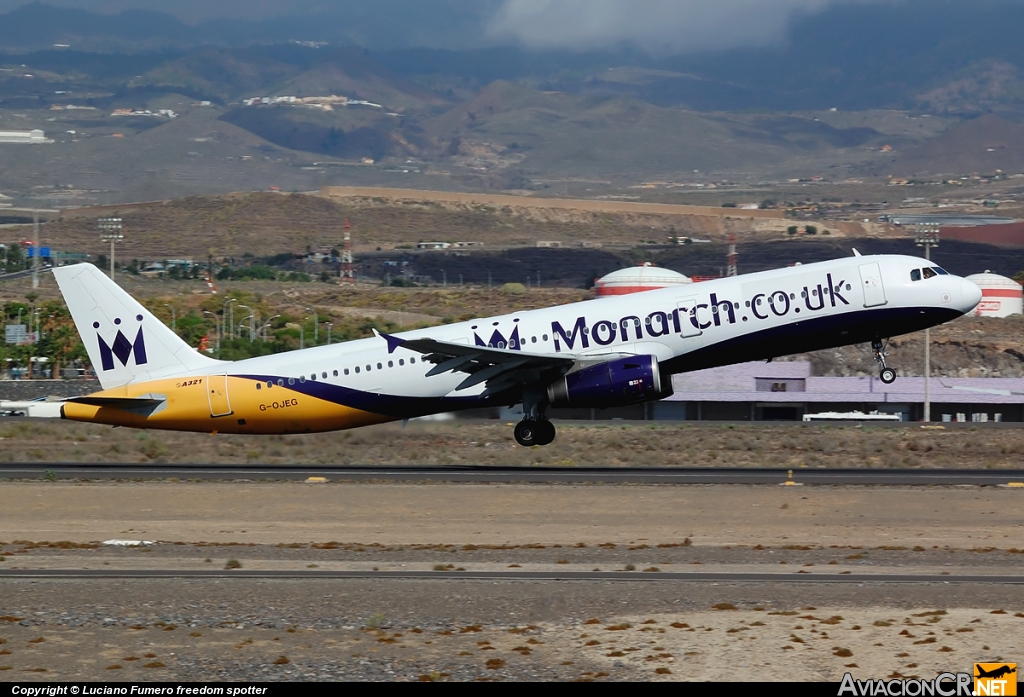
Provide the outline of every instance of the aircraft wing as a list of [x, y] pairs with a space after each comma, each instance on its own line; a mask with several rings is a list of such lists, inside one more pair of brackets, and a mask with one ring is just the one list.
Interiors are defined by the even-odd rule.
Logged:
[[388, 343], [389, 354], [399, 347], [422, 353], [425, 361], [436, 364], [425, 376], [429, 377], [447, 372], [467, 373], [467, 377], [456, 387], [456, 391], [464, 390], [482, 383], [486, 383], [485, 396], [499, 393], [514, 387], [539, 383], [550, 383], [571, 370], [581, 357], [573, 355], [549, 355], [447, 342], [427, 338], [406, 340], [387, 334], [380, 334]]

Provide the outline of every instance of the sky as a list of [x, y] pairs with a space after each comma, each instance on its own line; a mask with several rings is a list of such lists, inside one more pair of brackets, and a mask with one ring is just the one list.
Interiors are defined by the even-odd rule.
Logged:
[[[902, 0], [287, 0], [74, 0], [43, 0], [46, 4], [109, 12], [138, 7], [170, 13], [190, 24], [217, 17], [257, 20], [283, 15], [315, 15], [324, 13], [342, 17], [344, 22], [363, 23], [385, 27], [394, 22], [400, 36], [420, 36], [414, 32], [400, 30], [403, 22], [422, 23], [426, 14], [443, 27], [448, 20], [456, 33], [437, 32], [439, 42], [463, 43], [452, 48], [462, 48], [472, 45], [520, 45], [530, 48], [553, 49], [599, 49], [633, 47], [655, 54], [769, 45], [783, 41], [786, 27], [795, 14], [816, 12], [839, 3], [894, 3]], [[25, 4], [27, 0], [0, 0], [0, 13]]]
[[489, 34], [497, 39], [511, 40], [532, 48], [596, 49], [625, 44], [654, 53], [674, 52], [754, 45], [763, 46], [783, 40], [786, 24], [794, 13], [820, 11], [834, 0], [506, 0], [488, 25]]

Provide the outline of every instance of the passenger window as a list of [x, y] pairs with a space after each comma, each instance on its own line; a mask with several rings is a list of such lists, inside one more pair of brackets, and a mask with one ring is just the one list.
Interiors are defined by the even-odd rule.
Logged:
[[267, 384], [267, 388], [269, 389], [273, 387], [273, 383], [272, 381], [268, 381]]
[[542, 340], [546, 342], [547, 340], [548, 342], [548, 336], [549, 335], [545, 334], [542, 336]]
[[414, 358], [410, 358], [410, 364], [414, 364], [416, 363], [416, 359]]
[[263, 389], [262, 388], [262, 383], [257, 383], [256, 385], [256, 389], [259, 390]]
[[315, 373], [311, 374], [310, 378], [312, 381], [316, 381], [317, 379], [317, 377]]
[[[328, 377], [328, 375], [326, 371], [325, 370], [322, 374], [322, 378], [325, 379], [329, 378]], [[337, 375], [336, 371], [335, 370], [335, 375]]]
[[360, 367], [356, 366], [355, 369], [355, 371], [358, 375], [360, 372]]
[[389, 360], [388, 362], [388, 366], [389, 368], [393, 368], [394, 366], [394, 362]]
[[295, 383], [295, 379], [293, 378], [289, 378], [288, 380], [288, 384], [290, 385], [294, 385]]
[[350, 374], [350, 372], [348, 368], [345, 368], [344, 371], [344, 375], [346, 375], [346, 376]]
[[404, 359], [400, 359], [399, 361], [399, 365], [402, 366], [404, 366], [405, 362]]
[[917, 281], [921, 280], [921, 272], [919, 269], [915, 269], [910, 272], [910, 277], [912, 281]]
[[531, 343], [537, 343], [537, 339], [534, 335], [534, 337], [531, 337]]
[[306, 379], [305, 376], [300, 376], [300, 380], [299, 378], [300, 383], [305, 383]]
[[[279, 387], [280, 386], [284, 386], [284, 380], [279, 378], [277, 383]], [[290, 382], [290, 384], [294, 384], [294, 380], [292, 379]]]
[[339, 371], [338, 370], [334, 370], [333, 372], [333, 376], [336, 377], [340, 376], [339, 375]]
[[937, 276], [937, 273], [932, 269], [927, 267], [922, 270], [924, 280]]
[[369, 372], [373, 369], [372, 368], [371, 364], [367, 364], [366, 367], [365, 366], [367, 372]]
[[382, 369], [382, 363], [377, 363], [376, 367], [377, 367], [378, 370]]

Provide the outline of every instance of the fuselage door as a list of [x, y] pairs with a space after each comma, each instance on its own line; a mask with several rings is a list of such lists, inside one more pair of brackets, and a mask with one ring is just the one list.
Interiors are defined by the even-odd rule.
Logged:
[[680, 337], [694, 337], [702, 335], [702, 331], [699, 327], [699, 321], [696, 317], [696, 306], [698, 302], [697, 296], [692, 296], [681, 299], [677, 304], [680, 326]]
[[226, 375], [209, 375], [207, 378], [207, 392], [209, 400], [210, 412], [212, 418], [216, 418], [231, 415], [233, 412], [230, 405], [228, 390], [228, 380]]
[[859, 270], [862, 283], [861, 284], [864, 295], [864, 307], [871, 307], [883, 305], [887, 304], [881, 273], [877, 263], [859, 265]]

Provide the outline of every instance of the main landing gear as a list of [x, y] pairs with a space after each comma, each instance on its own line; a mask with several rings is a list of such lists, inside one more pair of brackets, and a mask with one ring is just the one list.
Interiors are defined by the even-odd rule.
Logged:
[[547, 418], [544, 413], [548, 403], [544, 393], [535, 389], [524, 390], [523, 399], [523, 420], [517, 424], [514, 430], [514, 437], [519, 444], [525, 447], [549, 445], [555, 439], [556, 433], [555, 427]]
[[519, 444], [526, 447], [535, 446], [546, 446], [555, 440], [556, 432], [555, 426], [545, 417], [542, 416], [536, 419], [525, 419], [517, 424], [514, 430], [514, 437]]
[[879, 363], [881, 367], [879, 376], [881, 381], [885, 384], [892, 384], [896, 379], [897, 375], [895, 370], [887, 366], [885, 358], [888, 354], [885, 350], [885, 346], [881, 339], [876, 338], [871, 345], [872, 350], [875, 361]]

